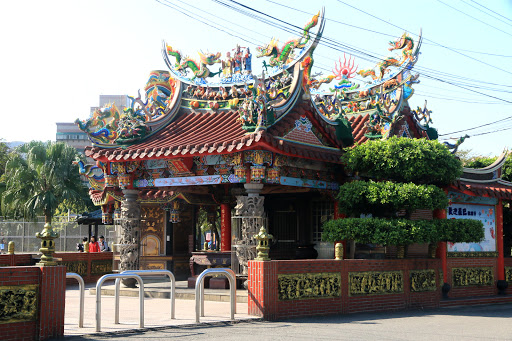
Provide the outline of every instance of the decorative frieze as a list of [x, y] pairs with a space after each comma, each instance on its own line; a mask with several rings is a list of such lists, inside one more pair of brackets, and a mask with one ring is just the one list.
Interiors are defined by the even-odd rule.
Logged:
[[312, 299], [336, 297], [340, 297], [341, 293], [341, 273], [304, 273], [302, 274], [282, 274], [278, 275], [278, 297], [280, 301], [289, 300]]
[[80, 274], [78, 275], [85, 276], [87, 273], [87, 262], [85, 261], [64, 261], [63, 260], [62, 265], [66, 266], [66, 272], [70, 272]]
[[0, 324], [4, 323], [8, 323], [28, 321], [33, 321], [37, 319], [38, 303], [38, 285], [32, 284], [33, 285], [13, 286], [0, 286]]
[[105, 274], [112, 273], [112, 260], [92, 260], [91, 265], [91, 274], [97, 275], [98, 274]]
[[485, 257], [494, 257], [494, 258], [498, 257], [498, 252], [448, 252], [447, 255], [450, 258], [466, 258]]
[[494, 275], [492, 267], [472, 267], [468, 268], [452, 268], [452, 282], [454, 287], [475, 286], [490, 285], [494, 285]]
[[381, 294], [394, 294], [403, 293], [404, 289], [403, 279], [403, 275], [402, 271], [384, 271], [380, 272], [349, 272], [349, 296]]
[[435, 270], [432, 269], [428, 270], [410, 270], [410, 277], [411, 291], [414, 292], [435, 291], [437, 289], [436, 282], [436, 275]]
[[512, 284], [512, 267], [505, 267], [505, 280], [511, 284]]

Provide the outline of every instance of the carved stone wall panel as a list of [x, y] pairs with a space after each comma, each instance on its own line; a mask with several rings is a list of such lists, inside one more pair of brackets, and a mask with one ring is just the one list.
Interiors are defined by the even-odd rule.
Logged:
[[437, 288], [436, 283], [436, 275], [435, 270], [429, 269], [431, 270], [410, 270], [410, 279], [411, 291], [413, 292], [436, 291]]
[[282, 274], [278, 275], [278, 297], [280, 301], [289, 300], [312, 299], [325, 298], [340, 297], [341, 293], [341, 273], [304, 273], [302, 274]]
[[37, 283], [32, 285], [12, 286], [0, 286], [0, 324], [18, 322], [37, 320], [37, 315], [39, 303], [38, 296], [38, 287]]
[[87, 274], [87, 262], [85, 261], [64, 261], [63, 260], [62, 265], [66, 266], [66, 272], [71, 272], [76, 273], [82, 276], [88, 275]]
[[470, 268], [452, 268], [452, 282], [454, 287], [477, 286], [494, 285], [494, 273], [492, 267], [472, 267]]
[[97, 275], [98, 274], [105, 274], [112, 273], [112, 260], [92, 260], [91, 265], [91, 274]]
[[381, 272], [349, 272], [349, 296], [369, 295], [386, 294], [396, 294], [404, 292], [404, 284], [402, 271], [383, 271]]

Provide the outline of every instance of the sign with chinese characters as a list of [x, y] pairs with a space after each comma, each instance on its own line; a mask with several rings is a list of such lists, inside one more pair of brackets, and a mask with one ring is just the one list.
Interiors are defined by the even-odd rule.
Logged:
[[316, 180], [297, 178], [280, 176], [280, 184], [290, 186], [303, 187], [321, 189], [328, 189], [335, 190], [339, 189], [339, 185], [336, 183], [328, 182], [320, 180]]
[[172, 186], [186, 186], [203, 185], [220, 184], [222, 180], [222, 176], [218, 175], [209, 175], [207, 176], [199, 176], [185, 177], [167, 178], [163, 178], [155, 179], [155, 187]]
[[448, 243], [448, 252], [491, 252], [496, 251], [495, 226], [495, 213], [494, 206], [486, 205], [456, 204], [451, 204], [447, 210], [447, 219], [472, 219], [482, 221], [484, 228], [485, 236], [483, 241], [478, 243]]

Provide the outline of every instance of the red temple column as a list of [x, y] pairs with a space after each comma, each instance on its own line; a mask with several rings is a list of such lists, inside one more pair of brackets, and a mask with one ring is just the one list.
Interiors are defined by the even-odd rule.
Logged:
[[221, 206], [221, 251], [231, 251], [231, 206], [227, 203], [222, 203]]
[[[447, 283], [448, 278], [447, 259], [447, 242], [440, 242], [438, 245], [437, 253], [438, 251], [438, 257], [441, 259], [443, 275], [443, 283]], [[434, 210], [434, 219], [446, 219], [447, 215], [446, 210]]]
[[503, 210], [502, 199], [499, 199], [496, 208], [496, 238], [498, 255], [497, 264], [497, 276], [498, 280], [505, 280], [504, 256], [503, 233]]

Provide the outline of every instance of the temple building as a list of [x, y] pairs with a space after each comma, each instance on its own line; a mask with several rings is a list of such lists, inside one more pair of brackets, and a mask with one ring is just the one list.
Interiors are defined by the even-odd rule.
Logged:
[[[421, 31], [416, 39], [405, 33], [390, 44], [391, 56], [360, 71], [351, 56], [341, 56], [329, 76], [313, 77], [314, 51], [321, 40], [325, 24], [323, 9], [305, 25], [301, 36], [282, 44], [274, 39], [267, 44], [253, 48], [237, 46], [227, 53], [199, 53], [199, 60], [190, 59], [171, 45], [163, 42], [162, 55], [168, 70], [152, 71], [142, 96], [130, 97], [131, 104], [121, 111], [114, 103], [95, 110], [88, 119], [77, 122], [94, 145], [85, 149], [85, 155], [95, 160], [97, 165], [81, 166], [81, 172], [89, 176], [90, 195], [94, 203], [102, 208], [104, 223], [117, 222], [118, 236], [116, 256], [120, 269], [170, 269], [178, 276], [195, 275], [201, 266], [227, 265], [237, 262], [239, 276], [247, 275], [249, 261], [256, 257], [254, 236], [263, 225], [274, 237], [270, 255], [272, 259], [334, 258], [333, 245], [321, 242], [322, 223], [337, 216], [335, 194], [348, 176], [340, 162], [343, 148], [372, 139], [386, 139], [392, 136], [437, 139], [427, 107], [412, 109], [408, 103], [420, 75], [414, 71], [422, 41]], [[496, 205], [501, 199], [510, 199], [510, 185], [498, 182], [498, 166], [480, 174], [467, 172], [452, 189], [451, 196], [482, 195], [494, 198], [486, 205]], [[263, 74], [253, 74], [252, 61], [263, 62]], [[96, 166], [103, 171], [103, 176], [91, 175]], [[356, 75], [364, 78], [363, 82], [354, 81]], [[210, 226], [211, 232], [205, 233], [204, 226]]]

